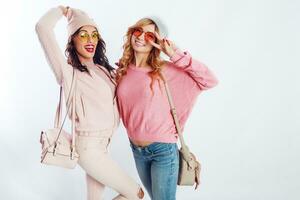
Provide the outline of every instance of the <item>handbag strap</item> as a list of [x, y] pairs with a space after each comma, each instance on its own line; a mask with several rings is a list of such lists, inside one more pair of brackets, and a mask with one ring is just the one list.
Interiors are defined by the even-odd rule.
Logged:
[[170, 90], [169, 86], [165, 77], [163, 73], [161, 72], [162, 79], [164, 84], [166, 93], [168, 98], [168, 101], [170, 106], [170, 110], [172, 114], [175, 125], [180, 141], [181, 146], [181, 150], [184, 160], [186, 160], [189, 164], [190, 166], [194, 166], [194, 163], [192, 163], [193, 159], [190, 153], [189, 149], [184, 140], [181, 127], [179, 122], [176, 110], [172, 96]]
[[57, 107], [54, 125], [55, 128], [59, 128], [59, 133], [55, 141], [55, 146], [61, 134], [66, 118], [67, 117], [70, 110], [71, 104], [72, 106], [72, 115], [71, 113], [72, 118], [72, 122], [71, 126], [72, 132], [72, 148], [71, 146], [72, 153], [75, 149], [75, 119], [76, 111], [75, 113], [76, 93], [76, 71], [73, 67], [73, 72], [71, 85], [68, 96], [66, 102], [66, 113], [64, 117], [63, 121], [61, 124], [62, 106], [62, 86], [60, 86], [60, 93], [59, 102]]

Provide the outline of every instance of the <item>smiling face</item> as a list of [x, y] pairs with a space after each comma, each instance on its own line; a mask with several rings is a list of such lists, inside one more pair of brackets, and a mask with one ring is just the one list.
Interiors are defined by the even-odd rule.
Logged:
[[74, 43], [78, 56], [83, 58], [84, 59], [93, 59], [99, 39], [99, 34], [97, 30], [94, 26], [82, 26], [76, 36], [74, 38]]
[[[154, 39], [149, 35], [153, 34], [154, 36], [155, 29], [155, 25], [153, 24], [148, 24], [150, 25], [146, 25], [134, 30], [132, 34], [131, 41], [132, 48], [138, 53], [149, 53], [154, 47], [150, 44], [148, 40], [155, 40], [155, 37]], [[136, 32], [137, 30], [138, 32], [138, 33]], [[141, 30], [138, 30], [139, 29]]]

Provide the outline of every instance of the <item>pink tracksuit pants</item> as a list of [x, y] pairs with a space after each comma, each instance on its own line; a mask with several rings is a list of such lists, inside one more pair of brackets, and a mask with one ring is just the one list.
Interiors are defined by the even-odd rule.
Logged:
[[76, 142], [76, 149], [79, 154], [79, 159], [78, 164], [84, 169], [86, 173], [87, 189], [87, 200], [98, 200], [103, 199], [103, 194], [105, 186], [109, 187], [113, 189], [119, 193], [119, 195], [113, 199], [115, 200], [135, 200], [142, 199], [138, 197], [139, 192], [141, 192], [141, 188], [139, 184], [138, 184], [121, 169], [115, 161], [114, 162], [108, 153], [107, 148], [109, 144], [112, 133], [112, 131], [96, 132], [87, 132], [77, 131]]

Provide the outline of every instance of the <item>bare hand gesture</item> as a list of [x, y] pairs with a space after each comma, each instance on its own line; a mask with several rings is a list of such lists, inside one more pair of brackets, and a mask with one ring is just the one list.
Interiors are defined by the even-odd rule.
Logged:
[[173, 42], [165, 38], [161, 38], [161, 36], [156, 32], [155, 31], [155, 35], [157, 39], [158, 43], [156, 43], [150, 40], [150, 44], [156, 48], [160, 49], [161, 50], [167, 55], [170, 57], [172, 57], [174, 54], [177, 48]]
[[67, 11], [68, 13], [69, 6], [65, 6], [67, 7], [61, 5], [61, 6], [58, 7], [62, 10], [64, 16], [66, 17], [67, 15]]

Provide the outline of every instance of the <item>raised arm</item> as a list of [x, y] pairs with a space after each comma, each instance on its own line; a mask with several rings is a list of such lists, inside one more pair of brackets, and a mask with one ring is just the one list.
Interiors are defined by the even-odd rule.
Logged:
[[174, 54], [170, 57], [170, 59], [174, 64], [176, 67], [180, 67], [181, 68], [188, 73], [191, 78], [196, 82], [201, 90], [206, 90], [213, 87], [217, 85], [218, 81], [212, 72], [211, 72], [207, 66], [200, 62], [192, 58], [191, 55], [187, 52], [183, 52], [179, 49], [177, 49]]
[[176, 46], [173, 42], [165, 38], [161, 38], [161, 36], [156, 32], [155, 31], [155, 35], [158, 41], [158, 43], [152, 42], [154, 41], [149, 41], [154, 47], [159, 49], [163, 51], [166, 55], [168, 55], [174, 66], [177, 67], [181, 68], [196, 82], [199, 87], [200, 90], [205, 90], [213, 87], [217, 85], [218, 81], [211, 71], [205, 65], [198, 61], [192, 58], [190, 54], [187, 52], [183, 52], [178, 48]]
[[64, 78], [72, 77], [72, 67], [68, 65], [65, 57], [57, 42], [54, 31], [54, 28], [59, 19], [61, 19], [64, 14], [64, 7], [60, 6], [55, 8], [50, 9], [47, 13], [43, 15], [37, 23], [35, 29], [43, 49], [48, 62], [52, 69], [56, 77], [58, 84], [61, 85]]

